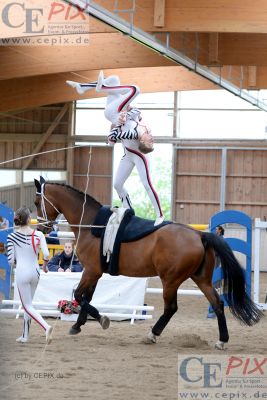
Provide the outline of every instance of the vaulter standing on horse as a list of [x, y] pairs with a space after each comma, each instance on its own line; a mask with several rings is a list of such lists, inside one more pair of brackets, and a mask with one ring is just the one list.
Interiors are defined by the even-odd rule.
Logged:
[[120, 85], [119, 77], [115, 75], [110, 76], [105, 79], [102, 70], [98, 76], [98, 81], [84, 84], [67, 80], [67, 84], [76, 89], [79, 94], [83, 94], [90, 89], [95, 88], [97, 92], [106, 92], [108, 95], [104, 115], [111, 123], [111, 130], [108, 136], [108, 141], [109, 145], [113, 145], [119, 140], [121, 141], [124, 149], [124, 154], [121, 160], [115, 177], [114, 186], [122, 202], [123, 207], [127, 208], [131, 208], [131, 204], [128, 192], [124, 186], [125, 182], [130, 175], [135, 165], [136, 166], [142, 183], [151, 201], [157, 216], [154, 226], [158, 225], [162, 223], [164, 219], [158, 196], [152, 185], [149, 172], [148, 159], [139, 149], [140, 145], [140, 122], [142, 119], [140, 110], [129, 105], [140, 92], [139, 88], [134, 85]]

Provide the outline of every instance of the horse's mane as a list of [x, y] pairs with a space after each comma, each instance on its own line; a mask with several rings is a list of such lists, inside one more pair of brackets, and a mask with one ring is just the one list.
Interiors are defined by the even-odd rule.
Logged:
[[[71, 190], [84, 197], [85, 193], [69, 185], [62, 183], [52, 183], [48, 182], [49, 184], [61, 186], [69, 190]], [[87, 194], [86, 195], [86, 199], [88, 202], [95, 203], [93, 204], [100, 207], [103, 205], [91, 196]]]

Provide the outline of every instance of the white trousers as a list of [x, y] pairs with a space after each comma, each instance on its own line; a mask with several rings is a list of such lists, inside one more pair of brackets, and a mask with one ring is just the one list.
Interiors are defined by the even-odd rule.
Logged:
[[137, 86], [133, 85], [120, 85], [120, 79], [116, 76], [110, 76], [104, 80], [102, 85], [99, 91], [107, 93], [107, 98], [106, 105], [104, 113], [105, 116], [111, 123], [116, 125], [118, 122], [118, 118], [121, 111], [126, 109], [134, 99], [140, 92], [140, 90]]
[[24, 316], [24, 323], [22, 337], [27, 339], [29, 336], [29, 331], [31, 319], [35, 320], [44, 330], [47, 330], [49, 326], [37, 310], [33, 307], [32, 302], [39, 280], [39, 271], [36, 269], [35, 271], [30, 268], [29, 269], [25, 268], [22, 275], [19, 270], [16, 274], [16, 282], [21, 302], [23, 307], [25, 311]]
[[157, 218], [163, 216], [162, 212], [159, 199], [157, 194], [155, 190], [152, 185], [149, 172], [148, 161], [146, 157], [142, 153], [137, 150], [131, 149], [128, 147], [125, 148], [125, 154], [122, 158], [119, 164], [116, 174], [114, 183], [114, 187], [118, 194], [122, 202], [124, 208], [130, 208], [131, 204], [128, 192], [123, 185], [131, 173], [134, 167], [136, 166], [142, 183], [151, 201], [156, 213]]
[[117, 125], [118, 123], [118, 118], [121, 111], [126, 110], [127, 107], [141, 91], [136, 85], [120, 85], [120, 78], [116, 75], [112, 75], [103, 79], [102, 83], [101, 81], [88, 83], [78, 83], [84, 92], [98, 86], [97, 84], [102, 85], [97, 88], [97, 92], [103, 92], [107, 93], [106, 107], [104, 111], [105, 116], [112, 124]]

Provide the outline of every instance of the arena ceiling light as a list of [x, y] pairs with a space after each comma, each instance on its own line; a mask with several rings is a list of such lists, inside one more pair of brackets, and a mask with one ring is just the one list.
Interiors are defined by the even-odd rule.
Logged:
[[253, 96], [247, 91], [233, 84], [219, 75], [213, 72], [206, 67], [198, 63], [175, 49], [163, 44], [156, 40], [154, 36], [138, 28], [133, 24], [121, 18], [116, 14], [111, 12], [92, 1], [88, 0], [63, 0], [67, 3], [80, 7], [86, 13], [101, 21], [132, 38], [138, 42], [150, 48], [163, 56], [176, 63], [183, 66], [214, 83], [220, 87], [226, 90], [248, 102], [262, 110], [267, 111], [267, 104], [264, 102]]

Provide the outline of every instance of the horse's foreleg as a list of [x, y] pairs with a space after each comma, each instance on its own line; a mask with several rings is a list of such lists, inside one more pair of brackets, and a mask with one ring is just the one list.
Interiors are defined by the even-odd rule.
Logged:
[[177, 287], [172, 288], [167, 285], [163, 285], [163, 290], [164, 308], [164, 312], [160, 317], [154, 326], [153, 326], [151, 331], [148, 336], [148, 341], [154, 343], [156, 343], [157, 339], [160, 335], [168, 323], [171, 318], [176, 312], [178, 308], [177, 303]]
[[224, 310], [224, 304], [221, 300], [216, 290], [212, 287], [211, 283], [201, 282], [199, 278], [192, 277], [192, 278], [206, 297], [210, 303], [217, 317], [219, 332], [219, 340], [216, 342], [215, 347], [216, 349], [223, 350], [224, 348], [224, 344], [228, 342], [229, 338], [228, 330]]
[[88, 314], [92, 316], [92, 317], [96, 319], [100, 318], [100, 315], [97, 309], [88, 303], [91, 301], [91, 300], [96, 287], [96, 285], [89, 287], [85, 292], [85, 289], [79, 286], [76, 290], [74, 294], [76, 301], [78, 301], [81, 307], [77, 321], [71, 328], [69, 333], [72, 334], [76, 334], [80, 332], [81, 330], [81, 326], [85, 324], [86, 323]]
[[92, 298], [97, 284], [91, 285], [90, 284], [85, 289], [83, 284], [79, 285], [75, 292], [74, 296], [76, 300], [80, 303], [81, 309], [77, 321], [71, 328], [69, 332], [71, 335], [78, 334], [81, 330], [81, 326], [86, 323], [88, 314], [99, 322], [103, 329], [108, 329], [110, 322], [109, 318], [105, 316], [101, 316], [99, 312], [95, 307], [90, 304]]

